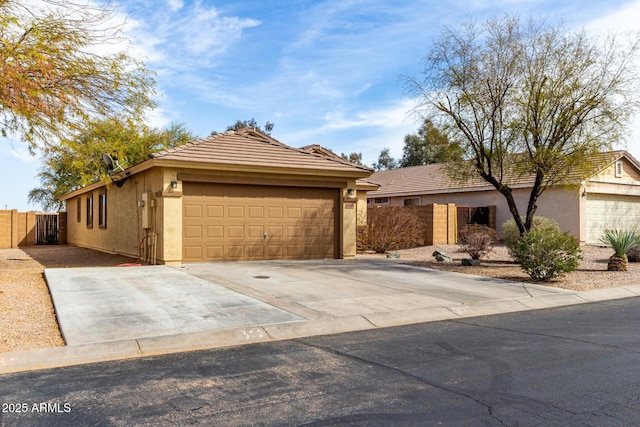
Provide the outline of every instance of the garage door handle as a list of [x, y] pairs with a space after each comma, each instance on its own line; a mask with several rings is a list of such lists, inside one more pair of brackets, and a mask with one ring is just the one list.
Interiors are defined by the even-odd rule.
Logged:
[[263, 237], [265, 240], [268, 236], [268, 234], [266, 233], [265, 234], [264, 232]]

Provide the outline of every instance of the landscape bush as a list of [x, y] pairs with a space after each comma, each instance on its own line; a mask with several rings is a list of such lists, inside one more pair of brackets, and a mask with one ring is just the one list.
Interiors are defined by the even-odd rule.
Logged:
[[640, 262], [640, 246], [635, 246], [628, 250], [627, 253], [628, 262]]
[[[516, 224], [514, 219], [510, 219], [502, 225], [502, 230], [504, 241], [509, 253], [518, 264], [520, 262], [516, 253], [516, 247], [520, 238], [520, 232]], [[533, 220], [532, 229], [537, 229], [554, 230], [561, 233], [560, 227], [556, 221], [545, 217], [535, 216]], [[526, 218], [522, 217], [522, 221], [524, 222]]]
[[459, 244], [462, 250], [470, 255], [472, 259], [477, 260], [481, 259], [482, 257], [493, 250], [493, 244], [499, 241], [499, 235], [496, 230], [485, 225], [475, 224], [468, 224], [458, 232]]
[[616, 229], [606, 229], [604, 233], [600, 238], [600, 241], [612, 247], [615, 253], [611, 257], [608, 264], [608, 271], [627, 271], [628, 267], [628, 257], [627, 252], [640, 243], [640, 236], [635, 229], [622, 230]]
[[535, 228], [521, 236], [514, 247], [514, 256], [518, 261], [522, 269], [535, 281], [545, 282], [562, 276], [573, 271], [577, 268], [582, 257], [578, 240], [574, 237], [553, 227]]
[[400, 206], [394, 207], [380, 207], [368, 209], [366, 226], [358, 227], [357, 234], [358, 250], [372, 250], [378, 253], [384, 253], [389, 251], [419, 246], [422, 244], [423, 226], [422, 222], [416, 214], [411, 210]]

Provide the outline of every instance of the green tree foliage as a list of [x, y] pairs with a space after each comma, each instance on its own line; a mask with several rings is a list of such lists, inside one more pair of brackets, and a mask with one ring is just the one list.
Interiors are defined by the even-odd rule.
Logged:
[[349, 154], [341, 153], [341, 157], [351, 163], [359, 165], [363, 165], [362, 158], [362, 153], [359, 153], [353, 152]]
[[416, 134], [410, 134], [405, 136], [403, 152], [403, 156], [400, 162], [400, 167], [405, 167], [425, 165], [435, 163], [442, 163], [462, 160], [463, 151], [459, 143], [450, 141], [448, 137], [444, 131], [435, 126], [431, 120], [426, 119]]
[[162, 130], [151, 128], [140, 123], [129, 120], [120, 120], [113, 118], [94, 122], [73, 139], [65, 140], [56, 145], [51, 144], [45, 149], [44, 162], [38, 175], [42, 185], [29, 193], [29, 202], [39, 204], [46, 210], [58, 210], [63, 207], [58, 198], [76, 189], [100, 180], [109, 182], [102, 160], [102, 154], [106, 153], [115, 158], [125, 168], [146, 160], [150, 153], [184, 144], [196, 139], [182, 124], [173, 124]]
[[[638, 108], [638, 100], [635, 93], [638, 81], [636, 59], [640, 41], [637, 37], [626, 42], [615, 36], [593, 38], [583, 32], [575, 33], [566, 32], [561, 25], [551, 25], [544, 21], [522, 21], [517, 17], [506, 15], [500, 19], [489, 20], [480, 25], [471, 22], [454, 29], [446, 28], [427, 54], [422, 79], [407, 79], [408, 89], [420, 100], [419, 110], [453, 131], [469, 162], [460, 162], [451, 178], [465, 178], [472, 174], [481, 177], [503, 195], [520, 233], [531, 229], [539, 197], [549, 187], [572, 183], [593, 173], [593, 165], [589, 164], [589, 155], [609, 148], [623, 136], [630, 117]], [[532, 181], [523, 221], [514, 199], [513, 188], [524, 176]]]
[[69, 137], [89, 120], [104, 119], [117, 116], [140, 117], [146, 109], [155, 105], [152, 97], [155, 83], [151, 73], [142, 63], [124, 52], [104, 53], [121, 41], [121, 25], [112, 25], [117, 11], [110, 3], [98, 3], [75, 0], [45, 0], [25, 2], [18, 0], [0, 0], [0, 118], [1, 135], [19, 138], [32, 148]]
[[378, 160], [373, 166], [374, 170], [377, 171], [389, 170], [398, 168], [398, 164], [397, 160], [390, 156], [390, 149], [385, 147], [380, 153]]
[[[264, 126], [265, 127], [260, 127], [257, 122], [255, 118], [251, 118], [250, 120], [237, 120], [233, 125], [227, 126], [226, 131], [235, 131], [246, 128], [254, 128], [262, 131], [268, 135], [270, 135], [275, 125], [274, 123], [267, 121]], [[219, 132], [215, 131], [211, 131], [211, 135], [215, 135]]]

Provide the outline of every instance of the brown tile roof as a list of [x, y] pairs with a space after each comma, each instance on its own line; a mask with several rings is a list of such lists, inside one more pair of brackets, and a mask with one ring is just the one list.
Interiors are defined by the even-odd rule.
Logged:
[[315, 170], [345, 172], [373, 172], [370, 168], [349, 163], [342, 160], [291, 147], [255, 129], [250, 128], [237, 131], [230, 131], [191, 142], [181, 146], [150, 154], [150, 158], [155, 159], [182, 161], [197, 163], [222, 164]]
[[[448, 173], [447, 165], [441, 164], [432, 164], [377, 172], [367, 179], [380, 185], [379, 190], [368, 192], [368, 197], [395, 196], [419, 194], [435, 194], [451, 192], [470, 191], [493, 190], [493, 186], [480, 178], [475, 177], [463, 182], [451, 179]], [[590, 160], [594, 166], [594, 175], [612, 163], [624, 156], [640, 169], [640, 163], [626, 151], [612, 151], [600, 153]], [[513, 180], [511, 186], [516, 187], [527, 187], [533, 183], [533, 176], [526, 176]], [[576, 175], [569, 178], [578, 181], [585, 178]]]

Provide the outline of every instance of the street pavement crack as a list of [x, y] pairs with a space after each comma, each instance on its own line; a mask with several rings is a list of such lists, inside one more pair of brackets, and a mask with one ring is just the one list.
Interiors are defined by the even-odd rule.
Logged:
[[391, 366], [362, 357], [337, 350], [333, 348], [319, 345], [311, 343], [303, 339], [297, 339], [296, 342], [308, 347], [319, 350], [360, 363], [362, 363], [396, 373], [404, 377], [417, 382], [470, 400], [480, 405], [486, 409], [489, 416], [504, 426], [508, 425], [494, 415], [492, 405], [485, 402], [459, 388], [448, 386], [428, 380], [424, 378], [403, 370], [397, 367]]

